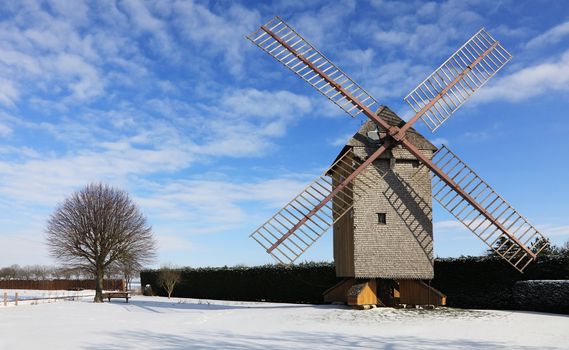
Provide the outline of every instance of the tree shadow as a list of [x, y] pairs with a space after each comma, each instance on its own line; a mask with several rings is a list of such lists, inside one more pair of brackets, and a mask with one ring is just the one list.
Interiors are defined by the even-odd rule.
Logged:
[[325, 305], [303, 304], [282, 304], [241, 301], [228, 301], [216, 300], [181, 298], [158, 300], [144, 300], [143, 297], [130, 299], [129, 303], [113, 304], [125, 308], [140, 308], [155, 313], [161, 313], [168, 312], [173, 309], [184, 310], [210, 310], [214, 311], [224, 310], [247, 309], [300, 309], [304, 308], [321, 309], [349, 309], [349, 307], [342, 305]]
[[[512, 345], [504, 342], [499, 342], [465, 339], [431, 339], [418, 336], [367, 336], [329, 332], [320, 332], [286, 331], [274, 334], [266, 334], [266, 330], [259, 330], [257, 335], [237, 333], [229, 328], [226, 332], [197, 330], [194, 334], [181, 335], [164, 332], [142, 331], [109, 332], [115, 341], [109, 344], [95, 345], [89, 345], [84, 348], [92, 350], [114, 349], [121, 350], [134, 344], [141, 348], [158, 348], [166, 350], [179, 349], [263, 349], [269, 348], [288, 349], [308, 348], [313, 349], [351, 349], [355, 348], [378, 349], [439, 349], [472, 350], [486, 349], [501, 350], [512, 349]], [[551, 347], [515, 346], [519, 350], [547, 350], [556, 349]]]
[[551, 317], [564, 317], [569, 318], [569, 314], [561, 313], [544, 312], [536, 311], [516, 310], [514, 311], [510, 311], [513, 313], [526, 314], [533, 315], [537, 315]]

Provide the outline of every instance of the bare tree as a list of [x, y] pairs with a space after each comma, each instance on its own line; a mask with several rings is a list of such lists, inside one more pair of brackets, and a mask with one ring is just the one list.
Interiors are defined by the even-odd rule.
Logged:
[[159, 283], [166, 291], [170, 300], [171, 296], [176, 284], [180, 282], [181, 278], [181, 274], [180, 270], [174, 267], [170, 266], [164, 266], [160, 268], [159, 273], [158, 279]]
[[129, 290], [132, 279], [139, 274], [139, 273], [142, 268], [142, 266], [139, 262], [126, 259], [117, 262], [117, 268], [122, 277], [125, 281], [125, 286], [127, 290]]
[[80, 191], [74, 193], [58, 206], [49, 219], [46, 230], [47, 236], [47, 242], [51, 255], [69, 267], [83, 270], [95, 276], [96, 286], [95, 302], [102, 302], [103, 281], [106, 269], [117, 262], [126, 259], [138, 262], [140, 264], [152, 261], [155, 254], [155, 242], [151, 228], [147, 223], [146, 219], [126, 192], [111, 187], [103, 184], [98, 183], [88, 185]]
[[0, 269], [0, 278], [8, 280], [12, 279], [16, 279], [19, 273], [19, 269], [20, 269], [19, 265], [15, 264], [8, 267], [3, 267], [5, 268]]

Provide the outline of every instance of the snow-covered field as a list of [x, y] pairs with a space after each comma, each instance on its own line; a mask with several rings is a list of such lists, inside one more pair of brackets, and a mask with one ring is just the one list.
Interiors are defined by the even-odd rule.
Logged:
[[20, 290], [0, 289], [0, 308], [4, 306], [4, 293], [6, 293], [7, 307], [16, 306], [15, 301], [17, 297], [18, 305], [26, 305], [30, 304], [34, 305], [44, 303], [50, 303], [65, 300], [74, 300], [84, 298], [91, 297], [95, 294], [94, 290], [71, 291], [63, 290]]
[[382, 308], [360, 311], [341, 306], [327, 305], [323, 306], [219, 301], [136, 296], [127, 304], [121, 299], [113, 299], [111, 303], [95, 304], [89, 301], [63, 301], [47, 304], [0, 307], [0, 349], [263, 349], [349, 349], [354, 348], [387, 349], [569, 349], [569, 316], [523, 312], [460, 310], [456, 309], [418, 310]]

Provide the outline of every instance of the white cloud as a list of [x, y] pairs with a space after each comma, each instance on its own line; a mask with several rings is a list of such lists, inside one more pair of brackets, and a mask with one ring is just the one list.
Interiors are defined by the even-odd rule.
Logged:
[[544, 224], [540, 224], [542, 225], [538, 225], [538, 229], [546, 236], [551, 237], [562, 237], [564, 236], [569, 237], [569, 225], [562, 225]]
[[343, 59], [347, 61], [352, 61], [357, 62], [358, 65], [363, 66], [368, 66], [373, 65], [374, 60], [375, 52], [372, 48], [368, 48], [364, 49], [348, 49], [342, 52]]
[[444, 145], [448, 146], [450, 142], [445, 138], [439, 137], [432, 140], [431, 141], [435, 146], [440, 147], [443, 145]]
[[309, 98], [304, 96], [285, 91], [263, 91], [255, 89], [243, 89], [232, 91], [222, 99], [222, 107], [226, 113], [234, 114], [236, 116], [245, 116], [266, 119], [272, 118], [289, 119], [295, 119], [307, 113], [311, 110], [311, 103]]
[[284, 136], [288, 126], [304, 116], [313, 110], [311, 100], [307, 97], [286, 91], [268, 91], [253, 89], [235, 89], [221, 96], [221, 104], [206, 108], [206, 114], [216, 116], [216, 118], [206, 117], [199, 118], [204, 127], [204, 142], [197, 146], [196, 151], [207, 155], [228, 156], [234, 157], [255, 156], [266, 154], [272, 147], [274, 138]]
[[8, 107], [13, 107], [15, 103], [16, 103], [20, 96], [20, 92], [14, 85], [11, 81], [6, 80], [0, 78], [0, 103], [1, 103]]
[[[472, 6], [466, 1], [446, 1], [441, 3], [430, 2], [419, 6], [415, 6], [411, 9], [407, 8], [401, 8], [400, 12], [389, 26], [379, 23], [377, 29], [373, 33], [374, 41], [381, 47], [385, 47], [391, 50], [402, 49], [406, 55], [414, 55], [420, 58], [438, 57], [445, 52], [450, 51], [459, 47], [454, 43], [458, 40], [466, 41], [468, 34], [476, 25], [480, 26], [483, 22], [483, 18], [472, 10]], [[388, 2], [381, 2], [379, 9], [392, 7]]]
[[411, 1], [403, 2], [399, 1], [377, 0], [371, 0], [370, 3], [372, 6], [386, 15], [396, 15], [400, 16], [406, 13], [414, 11], [417, 7], [416, 4]]
[[354, 134], [355, 133], [348, 133], [341, 136], [340, 136], [333, 140], [331, 140], [330, 145], [337, 147], [344, 146], [348, 141]]
[[[0, 191], [5, 197], [24, 202], [32, 202], [50, 205], [71, 191], [91, 181], [105, 181], [122, 186], [137, 178], [158, 174], [172, 174], [189, 168], [197, 162], [207, 163], [218, 157], [252, 157], [264, 154], [273, 147], [273, 139], [284, 134], [288, 125], [309, 112], [312, 108], [310, 100], [303, 96], [284, 91], [271, 92], [253, 89], [230, 91], [219, 106], [208, 107], [201, 111], [189, 108], [184, 102], [154, 99], [151, 104], [172, 117], [172, 121], [141, 114], [135, 106], [125, 105], [122, 109], [105, 111], [89, 110], [85, 113], [53, 123], [24, 121], [17, 118], [7, 118], [9, 122], [42, 135], [48, 134], [67, 145], [67, 151], [52, 149], [37, 150], [26, 147], [2, 147], [0, 152], [7, 156], [0, 164]], [[190, 120], [175, 117], [181, 111], [196, 113]], [[10, 129], [7, 125], [3, 130], [8, 133]], [[228, 189], [234, 192], [235, 186]]]
[[450, 231], [465, 231], [466, 229], [464, 225], [458, 221], [456, 220], [443, 220], [441, 221], [437, 221], [433, 223], [434, 230], [437, 231], [441, 231], [445, 232]]
[[128, 9], [129, 14], [131, 18], [132, 22], [136, 28], [146, 31], [153, 32], [161, 32], [163, 29], [163, 24], [160, 20], [153, 16], [143, 2], [138, 0], [127, 0], [122, 3], [123, 6]]
[[41, 157], [41, 154], [37, 151], [29, 147], [24, 147], [4, 146], [0, 146], [0, 154], [9, 154], [18, 158], [22, 157], [23, 159], [37, 158]]
[[[336, 1], [328, 2], [323, 6], [312, 10], [308, 10], [295, 14], [290, 20], [294, 23], [293, 27], [297, 29], [306, 39], [318, 48], [326, 43], [332, 43], [345, 40], [347, 35], [342, 31], [344, 21], [353, 13], [356, 7], [356, 1], [350, 0]], [[286, 17], [284, 21], [289, 21]]]
[[[151, 192], [137, 196], [136, 200], [150, 217], [177, 226], [179, 231], [181, 226], [188, 235], [218, 233], [231, 230], [244, 229], [253, 229], [251, 223], [257, 224], [262, 222], [271, 211], [275, 211], [300, 192], [306, 186], [309, 179], [300, 180], [283, 177], [272, 179], [247, 182], [246, 181], [236, 182], [217, 180], [180, 180], [162, 184], [151, 182], [139, 183]], [[244, 209], [252, 205], [262, 204], [266, 209], [261, 212]]]
[[[156, 52], [163, 54], [171, 61], [179, 59], [178, 51], [173, 50], [173, 41], [168, 33], [167, 24], [152, 13], [149, 7], [153, 7], [154, 4], [152, 4], [138, 0], [128, 0], [120, 3], [120, 6], [126, 10], [133, 28], [134, 28], [142, 33], [150, 33], [152, 40], [151, 45]], [[155, 8], [154, 11], [159, 12]]]
[[182, 252], [191, 252], [197, 249], [192, 242], [185, 238], [179, 237], [175, 235], [170, 235], [166, 234], [162, 231], [158, 232], [154, 230], [157, 234], [156, 236], [158, 249], [161, 253]]
[[0, 48], [0, 61], [6, 65], [14, 67], [21, 72], [29, 73], [34, 74], [39, 74], [41, 71], [40, 65], [37, 59], [30, 56], [26, 54], [15, 50]]
[[62, 76], [67, 78], [66, 84], [67, 84], [72, 96], [78, 100], [81, 101], [95, 97], [104, 92], [104, 84], [96, 68], [90, 64], [89, 64], [82, 58], [76, 55], [62, 54], [50, 63], [53, 70]]
[[75, 25], [81, 26], [88, 22], [88, 12], [89, 10], [87, 4], [82, 0], [76, 0], [71, 2], [64, 0], [50, 0], [48, 1], [50, 8], [67, 20], [71, 22]]
[[555, 44], [562, 40], [564, 37], [569, 36], [569, 20], [550, 29], [544, 33], [537, 36], [528, 41], [525, 48], [533, 49], [548, 45]]
[[414, 87], [421, 82], [420, 77], [426, 76], [431, 68], [420, 64], [414, 63], [409, 60], [404, 59], [370, 67], [365, 70], [366, 81], [369, 81], [369, 91], [373, 91], [374, 96], [380, 100], [393, 97], [402, 98]]
[[569, 49], [558, 58], [558, 59], [543, 63], [538, 63], [528, 66], [496, 80], [495, 79], [494, 84], [487, 86], [479, 91], [475, 97], [476, 101], [487, 101], [502, 100], [517, 101], [541, 95], [550, 92], [565, 92], [569, 91]]
[[163, 172], [171, 172], [188, 166], [192, 160], [192, 153], [175, 147], [166, 147], [150, 149], [135, 148], [127, 143], [106, 143], [101, 145], [104, 150], [99, 152], [85, 151], [76, 152], [57, 157], [43, 154], [41, 158], [30, 158], [19, 162], [0, 160], [0, 178], [3, 182], [0, 186], [0, 192], [3, 196], [11, 198], [15, 201], [52, 205], [58, 200], [71, 191], [87, 183], [95, 181], [107, 181], [112, 183], [123, 184], [127, 183], [130, 177]]
[[258, 12], [250, 10], [238, 4], [232, 4], [223, 8], [223, 15], [214, 13], [204, 6], [193, 2], [177, 1], [171, 7], [174, 25], [181, 30], [179, 35], [184, 39], [197, 44], [201, 54], [219, 55], [223, 58], [223, 62], [232, 74], [239, 76], [243, 73], [244, 53], [245, 46], [249, 45], [244, 39], [244, 35], [254, 30], [256, 26], [260, 25], [260, 16]]
[[523, 38], [527, 36], [530, 30], [526, 27], [510, 27], [504, 24], [500, 24], [499, 26], [491, 28], [491, 32], [494, 36], [502, 38], [507, 38], [518, 39]]
[[0, 123], [0, 136], [6, 137], [7, 136], [11, 134], [13, 130], [9, 126]]

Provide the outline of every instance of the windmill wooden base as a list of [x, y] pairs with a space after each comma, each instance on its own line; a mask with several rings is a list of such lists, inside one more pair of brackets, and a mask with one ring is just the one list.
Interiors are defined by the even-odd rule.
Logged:
[[323, 293], [325, 302], [334, 303], [344, 303], [351, 306], [358, 307], [363, 307], [371, 305], [388, 306], [392, 307], [404, 305], [423, 306], [442, 306], [446, 305], [446, 295], [420, 280], [398, 280], [376, 279], [363, 279], [347, 278], [340, 282]]

